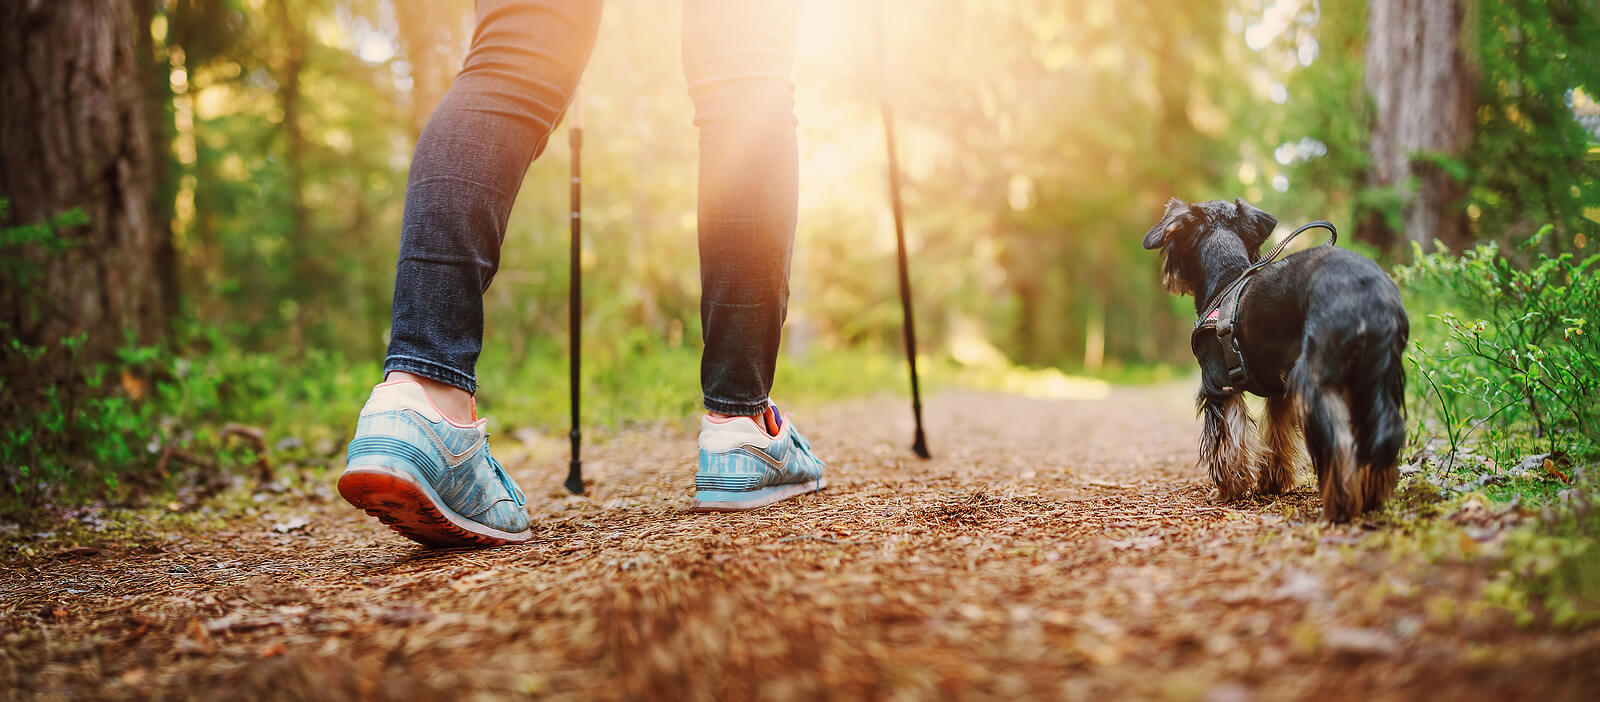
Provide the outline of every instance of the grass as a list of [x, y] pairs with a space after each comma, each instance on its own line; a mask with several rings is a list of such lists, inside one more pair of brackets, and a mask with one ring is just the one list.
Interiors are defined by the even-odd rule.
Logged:
[[[585, 431], [607, 431], [663, 422], [688, 422], [700, 413], [700, 348], [686, 345], [671, 347], [641, 336], [586, 349], [582, 361], [582, 417]], [[505, 427], [531, 427], [540, 431], [565, 432], [570, 424], [568, 361], [565, 350], [552, 344], [517, 357], [504, 348], [487, 348], [480, 361], [478, 398], [480, 414], [493, 417]], [[1067, 399], [1088, 399], [1104, 396], [1112, 384], [1151, 384], [1182, 377], [1186, 370], [1167, 365], [1108, 365], [1096, 373], [1069, 373], [1053, 368], [1033, 368], [998, 362], [966, 366], [943, 354], [918, 356], [919, 383], [924, 396], [949, 388], [981, 389]], [[908, 370], [904, 357], [888, 350], [813, 348], [802, 354], [780, 353], [772, 395], [779, 403], [810, 409], [845, 399], [888, 393], [910, 397]]]
[[[381, 359], [350, 360], [336, 353], [312, 349], [293, 357], [239, 350], [214, 330], [199, 330], [182, 346], [193, 351], [171, 353], [152, 348], [129, 348], [117, 363], [94, 370], [106, 379], [90, 402], [93, 415], [66, 405], [53, 415], [38, 414], [32, 424], [8, 429], [6, 445], [26, 450], [8, 453], [3, 474], [11, 488], [0, 512], [21, 512], [46, 500], [69, 504], [89, 500], [168, 502], [174, 487], [199, 475], [247, 475], [257, 458], [257, 449], [227, 435], [230, 424], [261, 432], [270, 465], [321, 470], [337, 464], [362, 403], [381, 376]], [[668, 344], [640, 332], [587, 343], [582, 360], [582, 431], [595, 440], [627, 428], [668, 423], [689, 430], [700, 409], [698, 345]], [[570, 427], [568, 354], [553, 340], [519, 351], [492, 345], [483, 352], [477, 369], [479, 414], [491, 418], [491, 430], [503, 435], [522, 428], [563, 435]], [[780, 356], [773, 395], [785, 405], [810, 411], [844, 399], [881, 394], [910, 395], [905, 359], [887, 350], [813, 348], [803, 355], [787, 352]], [[918, 358], [923, 395], [954, 387], [996, 390], [1041, 397], [1089, 399], [1105, 396], [1111, 387], [1105, 380], [1067, 374], [1057, 369], [1016, 367], [1000, 359], [964, 366], [944, 354]], [[1175, 376], [1179, 370], [1155, 366], [1134, 368], [1111, 365], [1103, 373], [1120, 382], [1154, 382]], [[46, 355], [70, 350], [40, 349]]]

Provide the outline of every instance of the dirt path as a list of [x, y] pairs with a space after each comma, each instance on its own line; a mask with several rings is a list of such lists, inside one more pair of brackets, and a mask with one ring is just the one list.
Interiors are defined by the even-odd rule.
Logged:
[[566, 451], [554, 438], [499, 450], [530, 494], [536, 540], [526, 547], [473, 552], [431, 552], [401, 540], [320, 488], [321, 499], [277, 497], [204, 533], [167, 533], [157, 527], [87, 549], [36, 540], [32, 557], [9, 551], [0, 567], [0, 680], [13, 697], [462, 698], [532, 694], [575, 698], [1116, 697], [1229, 700], [1295, 698], [1582, 698], [1600, 682], [1600, 633], [1520, 629], [1480, 602], [1488, 562], [1430, 561], [1390, 549], [1403, 530], [1385, 525], [1319, 527], [1309, 487], [1282, 499], [1213, 506], [1192, 463], [1197, 428], [1182, 389], [1118, 390], [1102, 401], [1050, 401], [989, 394], [945, 393], [928, 403], [932, 462], [910, 456], [907, 412], [897, 399], [862, 401], [796, 416], [829, 465], [829, 491], [742, 516], [685, 513], [692, 479], [692, 437], [663, 430], [627, 433], [592, 449], [590, 497], [557, 493]]

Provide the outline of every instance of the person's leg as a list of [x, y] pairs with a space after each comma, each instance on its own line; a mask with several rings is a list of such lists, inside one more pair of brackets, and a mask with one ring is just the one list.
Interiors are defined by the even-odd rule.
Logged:
[[699, 229], [703, 323], [702, 394], [709, 414], [701, 420], [694, 511], [736, 511], [752, 509], [824, 487], [823, 467], [802, 435], [769, 402], [789, 291], [788, 282], [798, 197], [797, 143], [790, 75], [793, 63], [796, 4], [790, 0], [684, 0], [684, 68], [700, 134]]
[[754, 416], [767, 409], [789, 292], [788, 280], [798, 198], [797, 151], [792, 82], [796, 4], [791, 0], [685, 0], [683, 4], [683, 62], [700, 138], [698, 218], [702, 293], [701, 309], [704, 349], [701, 372], [704, 406], [716, 414]]
[[386, 374], [398, 372], [421, 377], [432, 399], [453, 418], [470, 419], [470, 394], [476, 391], [475, 364], [480, 351], [483, 326], [483, 297], [497, 269], [507, 220], [528, 165], [541, 152], [571, 98], [594, 43], [601, 13], [600, 0], [477, 0], [478, 25], [462, 69], [420, 136], [409, 175], [393, 304], [391, 338], [384, 366]]
[[478, 25], [465, 64], [420, 137], [410, 171], [394, 299], [392, 336], [385, 364], [386, 380], [375, 387], [358, 419], [337, 488], [344, 498], [408, 537], [428, 545], [494, 545], [527, 541], [531, 536], [524, 495], [490, 452], [485, 423], [473, 417], [474, 367], [480, 349], [483, 321], [482, 296], [496, 271], [507, 218], [529, 162], [540, 152], [574, 91], [598, 30], [600, 1], [478, 0]]

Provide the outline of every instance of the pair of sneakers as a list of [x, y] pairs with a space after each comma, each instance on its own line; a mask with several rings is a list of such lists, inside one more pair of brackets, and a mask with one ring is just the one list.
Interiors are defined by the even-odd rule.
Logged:
[[[421, 385], [406, 379], [377, 384], [361, 412], [337, 488], [345, 499], [408, 538], [432, 546], [489, 546], [525, 542], [531, 538], [525, 495], [490, 451], [485, 419], [462, 424], [451, 421], [432, 403]], [[692, 511], [744, 511], [824, 488], [823, 464], [812, 451], [808, 441], [772, 405], [758, 417], [703, 417]]]

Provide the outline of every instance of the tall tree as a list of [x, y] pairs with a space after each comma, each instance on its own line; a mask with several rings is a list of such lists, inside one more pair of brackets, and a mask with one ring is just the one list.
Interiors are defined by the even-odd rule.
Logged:
[[5, 253], [29, 258], [36, 264], [31, 282], [0, 280], [0, 319], [18, 339], [31, 344], [54, 344], [64, 337], [89, 332], [86, 350], [93, 356], [103, 355], [123, 343], [126, 332], [147, 343], [158, 338], [166, 325], [170, 290], [161, 279], [163, 247], [170, 232], [153, 214], [150, 136], [144, 100], [139, 51], [140, 34], [134, 0], [73, 1], [19, 0], [0, 4], [0, 128], [0, 196], [10, 200], [10, 211], [0, 226], [33, 225], [75, 208], [86, 214], [87, 223], [62, 232], [73, 244], [51, 256], [37, 250]]
[[462, 18], [471, 16], [471, 8], [463, 5], [457, 0], [394, 0], [399, 39], [411, 69], [411, 129], [413, 140], [419, 135], [433, 111], [445, 94], [460, 63], [464, 37]]
[[312, 298], [321, 291], [312, 282], [324, 279], [324, 267], [317, 253], [311, 213], [307, 203], [305, 189], [308, 143], [302, 124], [303, 94], [303, 74], [306, 68], [307, 44], [301, 13], [290, 8], [289, 0], [278, 0], [272, 5], [274, 21], [282, 35], [282, 56], [277, 69], [278, 91], [282, 113], [282, 133], [286, 141], [284, 164], [290, 221], [290, 240], [295, 252], [293, 259], [295, 277], [301, 285], [296, 288], [299, 305], [291, 329], [290, 346], [298, 352], [303, 349], [305, 340], [305, 320], [311, 309]]
[[1435, 239], [1456, 251], [1470, 245], [1472, 239], [1465, 207], [1468, 187], [1464, 175], [1444, 166], [1461, 156], [1472, 141], [1477, 76], [1464, 50], [1466, 12], [1460, 0], [1370, 0], [1366, 57], [1366, 84], [1377, 111], [1371, 134], [1369, 182], [1372, 187], [1397, 189], [1402, 196], [1401, 227], [1397, 232], [1387, 213], [1373, 211], [1366, 216], [1355, 235], [1383, 249], [1391, 249], [1407, 238], [1430, 250]]

